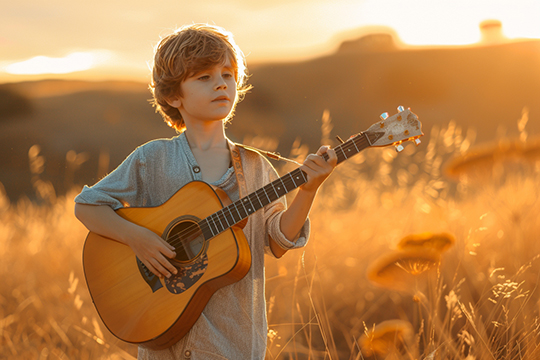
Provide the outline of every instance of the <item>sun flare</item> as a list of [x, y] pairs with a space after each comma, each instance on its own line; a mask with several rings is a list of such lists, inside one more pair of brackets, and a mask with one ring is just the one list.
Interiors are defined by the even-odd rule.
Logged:
[[15, 75], [28, 75], [51, 74], [64, 74], [91, 69], [100, 63], [107, 61], [110, 56], [107, 52], [101, 51], [97, 51], [93, 52], [74, 52], [64, 57], [58, 58], [43, 56], [37, 56], [30, 59], [8, 65], [5, 69], [7, 73]]

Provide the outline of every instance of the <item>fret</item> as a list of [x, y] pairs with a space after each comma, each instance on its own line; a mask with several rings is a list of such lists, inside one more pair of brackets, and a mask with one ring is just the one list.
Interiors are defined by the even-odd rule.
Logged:
[[210, 223], [211, 217], [207, 217], [206, 220], [208, 227], [212, 233], [212, 236], [214, 236], [218, 234], [219, 232], [218, 233], [217, 226], [216, 228], [214, 223], [215, 232], [212, 228], [213, 221], [211, 222]]
[[[358, 151], [354, 152], [351, 151], [355, 150], [349, 145], [351, 144], [347, 145], [347, 152], [344, 154], [349, 154], [349, 155], [345, 157], [348, 158], [351, 156], [353, 156], [358, 153]], [[354, 141], [350, 141], [350, 144], [351, 142], [354, 147]]]
[[[304, 184], [307, 180], [303, 171], [299, 169], [297, 169], [290, 173], [295, 173], [293, 181], [295, 185], [295, 189], [296, 188]], [[295, 178], [296, 180], [296, 181], [294, 180]]]
[[217, 218], [220, 223], [222, 227], [222, 231], [226, 229], [229, 226], [225, 226], [224, 222], [221, 220], [225, 220], [222, 215], [223, 213], [223, 211], [219, 211], [215, 213]]
[[220, 230], [218, 222], [217, 223], [215, 219], [216, 217], [219, 222], [219, 218], [217, 218], [217, 213], [215, 213], [211, 215], [211, 218], [216, 228], [218, 233], [219, 233], [224, 230], [223, 226], [222, 225], [222, 229]]
[[248, 208], [247, 206], [246, 210], [250, 216], [254, 211], [254, 207], [252, 202], [250, 198], [249, 200], [249, 195], [245, 197], [244, 198], [243, 203], [244, 207], [249, 201]]
[[266, 187], [261, 188], [263, 189], [264, 195], [265, 193], [267, 200], [268, 198], [268, 204], [272, 202], [272, 201], [268, 195], [267, 190], [266, 192]]
[[291, 172], [290, 174], [289, 172], [289, 175], [294, 185], [294, 188], [299, 187], [295, 184], [297, 183], [295, 182], [293, 177]]
[[[235, 224], [242, 220], [242, 217], [238, 210], [236, 206], [236, 203], [234, 203], [230, 205], [229, 204], [228, 208], [231, 215]], [[235, 218], [235, 214], [237, 218], [238, 216], [238, 219]]]
[[[263, 207], [270, 203], [270, 201], [267, 196], [265, 191], [263, 187], [255, 192], [256, 193], [260, 203], [261, 203], [261, 207]], [[268, 199], [268, 203], [267, 201]]]
[[353, 140], [352, 138], [352, 142], [355, 147], [357, 151], [357, 153], [360, 152], [360, 151], [356, 145], [356, 136]]
[[[347, 157], [342, 147], [341, 146], [339, 150], [341, 150], [342, 155], [344, 158], [344, 160], [348, 158]], [[343, 161], [342, 159], [341, 161]]]
[[[269, 197], [270, 202], [272, 202], [276, 200], [280, 197], [277, 193], [272, 182], [264, 187], [265, 191]], [[270, 196], [269, 194], [270, 192]]]
[[295, 189], [295, 188], [290, 177], [290, 174], [287, 174], [282, 177], [282, 183], [287, 194], [288, 193], [291, 192], [290, 191]]
[[234, 218], [230, 212], [229, 210], [229, 216], [228, 218], [227, 212], [228, 208], [226, 206], [222, 211], [224, 217], [226, 222], [227, 222], [228, 227], [229, 227], [235, 224]]
[[[249, 215], [242, 201], [242, 199], [240, 199], [233, 204], [235, 207], [241, 219], [242, 219], [248, 216]], [[240, 205], [240, 209], [239, 207]]]
[[302, 175], [303, 183], [306, 183], [308, 180], [306, 176], [307, 175], [304, 171], [300, 170], [300, 175]]
[[[254, 205], [254, 209], [255, 211], [263, 207], [264, 206], [260, 200], [257, 193], [258, 192], [254, 192], [250, 195], [249, 195], [251, 203]], [[261, 207], [258, 207], [253, 204], [253, 199], [252, 201], [251, 197], [255, 197], [258, 202], [259, 202], [260, 206]]]
[[283, 182], [282, 178], [280, 178], [271, 183], [272, 184], [277, 195], [280, 197], [284, 195], [288, 192]]

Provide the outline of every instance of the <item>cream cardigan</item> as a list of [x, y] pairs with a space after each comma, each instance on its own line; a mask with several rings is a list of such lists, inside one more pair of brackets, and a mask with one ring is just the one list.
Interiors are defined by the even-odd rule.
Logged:
[[[158, 359], [162, 360], [185, 359], [263, 359], [266, 351], [267, 329], [265, 294], [264, 254], [273, 255], [269, 246], [269, 235], [284, 249], [300, 248], [306, 245], [310, 227], [309, 220], [306, 221], [298, 239], [294, 242], [289, 241], [280, 230], [280, 218], [286, 206], [285, 198], [281, 198], [250, 216], [244, 231], [251, 250], [252, 262], [250, 270], [242, 280], [219, 289], [212, 297], [199, 318], [187, 335], [169, 349], [161, 350], [150, 350], [139, 346], [138, 359]], [[125, 206], [160, 206], [186, 184], [194, 180], [202, 180], [202, 176], [184, 133], [171, 139], [154, 140], [139, 147], [116, 169], [92, 187], [85, 186], [82, 191], [75, 199], [76, 203], [112, 206], [115, 210]], [[257, 153], [240, 148], [243, 169], [247, 184], [248, 193], [255, 191], [278, 177], [276, 171], [266, 159]], [[211, 184], [223, 189], [234, 202], [239, 198], [237, 181], [232, 167], [219, 180]]]

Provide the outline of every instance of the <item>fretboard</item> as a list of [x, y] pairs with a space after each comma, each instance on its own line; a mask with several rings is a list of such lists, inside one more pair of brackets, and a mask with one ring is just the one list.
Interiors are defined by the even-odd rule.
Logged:
[[[298, 168], [290, 172], [265, 186], [225, 207], [204, 219], [199, 222], [199, 226], [204, 234], [205, 239], [210, 239], [233, 226], [257, 211], [297, 188], [307, 182], [307, 174]], [[360, 133], [334, 148], [337, 156], [337, 162], [338, 164], [355, 155], [366, 148], [370, 146], [364, 134]], [[328, 161], [328, 156], [325, 152], [323, 158]]]

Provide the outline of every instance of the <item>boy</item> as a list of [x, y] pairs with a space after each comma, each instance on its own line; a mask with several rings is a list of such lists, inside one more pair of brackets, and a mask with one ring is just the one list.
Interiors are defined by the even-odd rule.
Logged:
[[[218, 27], [206, 25], [190, 25], [182, 28], [161, 40], [155, 52], [151, 87], [155, 105], [167, 123], [181, 133], [177, 137], [151, 141], [136, 149], [118, 168], [92, 187], [85, 187], [76, 198], [75, 215], [91, 231], [129, 245], [139, 259], [155, 274], [161, 277], [169, 277], [178, 272], [168, 259], [175, 256], [175, 248], [153, 232], [121, 218], [114, 210], [127, 206], [157, 206], [162, 204], [184, 185], [194, 180], [202, 180], [224, 190], [233, 202], [239, 198], [243, 186], [247, 188], [243, 196], [256, 190], [278, 177], [268, 161], [255, 152], [239, 149], [246, 185], [240, 184], [232, 167], [228, 140], [225, 135], [224, 122], [232, 117], [235, 106], [249, 88], [243, 54], [233, 41], [231, 34]], [[265, 357], [267, 330], [264, 293], [264, 253], [280, 257], [289, 249], [305, 246], [309, 232], [308, 213], [318, 189], [338, 162], [334, 151], [322, 146], [316, 154], [309, 155], [301, 168], [308, 176], [308, 182], [301, 186], [288, 209], [283, 198], [268, 205], [250, 217], [244, 231], [252, 253], [251, 268], [244, 278], [215, 292], [197, 321], [185, 337], [167, 350], [151, 350], [139, 347], [139, 359], [261, 359]], [[329, 155], [328, 163], [321, 157], [325, 153]]]

